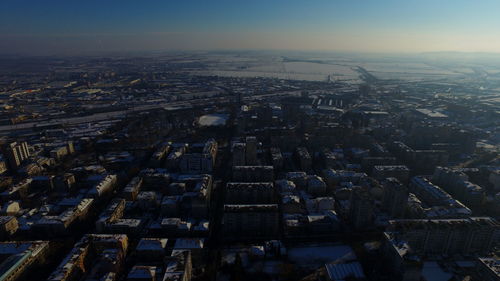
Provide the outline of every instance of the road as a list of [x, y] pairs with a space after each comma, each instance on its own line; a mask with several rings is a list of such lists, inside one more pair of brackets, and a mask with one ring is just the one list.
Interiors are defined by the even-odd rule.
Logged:
[[[216, 104], [220, 105], [229, 102], [233, 98], [225, 96], [226, 97], [214, 97], [187, 101], [167, 102], [169, 103], [152, 104], [135, 106], [126, 110], [105, 112], [84, 116], [61, 118], [57, 118], [45, 121], [20, 123], [20, 124], [0, 126], [0, 132], [12, 131], [19, 130], [61, 125], [71, 125], [83, 123], [104, 121], [111, 119], [121, 118], [129, 114], [151, 110], [160, 109], [171, 110], [175, 110], [189, 108], [198, 105], [207, 105]], [[245, 97], [242, 100], [249, 101], [257, 100], [259, 99], [273, 97], [280, 97], [293, 95], [297, 95], [297, 92], [282, 92], [278, 93], [256, 95]]]

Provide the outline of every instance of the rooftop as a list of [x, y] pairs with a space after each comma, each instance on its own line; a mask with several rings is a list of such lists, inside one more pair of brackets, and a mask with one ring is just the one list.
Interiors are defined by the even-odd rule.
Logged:
[[339, 281], [346, 281], [353, 277], [356, 278], [366, 278], [364, 274], [362, 266], [359, 262], [351, 262], [349, 263], [330, 263], [325, 265], [328, 275], [330, 280]]

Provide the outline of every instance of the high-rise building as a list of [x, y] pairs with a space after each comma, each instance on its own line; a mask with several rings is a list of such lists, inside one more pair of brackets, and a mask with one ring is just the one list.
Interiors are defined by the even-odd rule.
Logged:
[[472, 214], [471, 210], [461, 203], [460, 201], [456, 200], [450, 195], [438, 186], [437, 186], [430, 182], [427, 178], [420, 176], [416, 176], [411, 179], [409, 186], [409, 191], [417, 196], [422, 202], [428, 206], [438, 206], [443, 207], [443, 210], [449, 210], [442, 215], [450, 216], [469, 216]]
[[275, 170], [279, 170], [283, 168], [284, 163], [283, 156], [280, 149], [277, 147], [271, 147], [270, 150], [271, 159], [273, 166]]
[[12, 235], [17, 231], [19, 226], [18, 224], [18, 220], [13, 216], [0, 216], [0, 237], [1, 239], [5, 239]]
[[17, 169], [22, 163], [24, 161], [29, 158], [30, 154], [28, 146], [26, 142], [19, 143], [15, 142], [13, 142], [6, 146], [5, 150], [5, 154], [9, 163], [10, 168], [14, 170], [18, 170]]
[[297, 159], [301, 170], [304, 171], [309, 171], [312, 167], [312, 158], [311, 156], [305, 147], [298, 147], [296, 150], [296, 159]]
[[355, 229], [364, 229], [372, 227], [374, 215], [373, 210], [373, 201], [368, 191], [367, 191], [362, 188], [355, 188], [351, 194], [350, 202], [351, 206], [350, 207], [349, 214], [351, 222]]
[[254, 136], [249, 136], [247, 137], [246, 138], [246, 148], [245, 152], [246, 160], [246, 165], [258, 165], [257, 151], [258, 143], [257, 138]]
[[270, 182], [274, 181], [274, 171], [273, 166], [233, 166], [233, 181], [240, 182]]
[[233, 162], [233, 166], [243, 166], [246, 164], [245, 149], [245, 143], [237, 142], [239, 143], [234, 143], [232, 146], [233, 159], [232, 164]]
[[372, 172], [372, 176], [378, 180], [382, 180], [390, 177], [395, 178], [400, 182], [406, 184], [408, 181], [410, 173], [410, 171], [407, 166], [403, 165], [375, 165], [373, 168]]
[[408, 201], [409, 194], [408, 189], [404, 186], [395, 178], [386, 178], [382, 183], [384, 190], [382, 204], [383, 208], [388, 212], [390, 216], [396, 218], [400, 218], [404, 217], [405, 212]]
[[276, 195], [277, 194], [275, 186], [272, 182], [261, 182], [243, 183], [231, 182], [226, 184], [226, 196], [225, 200], [226, 204], [271, 204], [276, 203], [277, 198]]
[[498, 259], [494, 258], [478, 258], [477, 262], [476, 263], [476, 280], [491, 281], [496, 281], [500, 280], [500, 262]]
[[0, 153], [0, 174], [1, 174], [7, 171], [7, 164], [4, 157]]
[[210, 139], [204, 144], [203, 144], [201, 152], [187, 153], [182, 156], [179, 165], [181, 172], [186, 173], [194, 174], [203, 173], [208, 173], [212, 172], [214, 167], [218, 148], [217, 143], [214, 139]]
[[397, 220], [389, 221], [388, 233], [398, 241], [406, 241], [415, 253], [420, 255], [436, 254], [440, 255], [445, 254], [449, 255], [460, 254], [466, 255], [477, 254], [485, 254], [491, 251], [498, 242], [498, 238], [500, 234], [500, 224], [492, 218], [488, 217], [470, 217], [472, 218], [452, 219], [435, 219], [431, 220], [425, 219]]
[[10, 241], [6, 242], [0, 242], [0, 257], [3, 261], [1, 280], [30, 280], [28, 275], [36, 275], [41, 265], [47, 265], [48, 256], [51, 250], [50, 248], [49, 241]]
[[445, 167], [437, 167], [434, 172], [432, 179], [432, 182], [440, 186], [449, 193], [455, 198], [463, 202], [468, 206], [472, 208], [480, 208], [485, 200], [485, 193], [482, 187], [469, 181], [468, 176], [463, 172], [458, 169], [454, 169]]
[[254, 204], [250, 205], [224, 205], [223, 226], [223, 231], [228, 239], [238, 239], [251, 237], [268, 238], [276, 238], [279, 234], [279, 210], [277, 204]]
[[[129, 246], [128, 237], [124, 234], [86, 234], [80, 240], [47, 279], [51, 281], [90, 280], [94, 279], [109, 280], [100, 278], [109, 274], [113, 275], [118, 273], [122, 268], [125, 262], [127, 250]], [[106, 261], [111, 258], [113, 262], [112, 266], [108, 266], [109, 262]]]

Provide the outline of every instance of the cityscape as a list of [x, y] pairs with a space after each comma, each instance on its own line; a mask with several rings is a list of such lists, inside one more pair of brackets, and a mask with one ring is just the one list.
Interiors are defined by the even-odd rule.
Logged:
[[69, 281], [187, 281], [209, 280], [394, 281], [500, 281], [500, 54], [492, 52], [428, 51], [409, 53], [391, 53], [280, 49], [236, 48], [201, 51], [193, 48], [127, 52], [39, 54], [7, 52], [0, 47], [0, 281], [28, 280]]

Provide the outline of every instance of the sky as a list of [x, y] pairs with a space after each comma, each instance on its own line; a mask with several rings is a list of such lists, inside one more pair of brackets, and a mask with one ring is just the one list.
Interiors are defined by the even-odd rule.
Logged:
[[410, 53], [444, 51], [483, 52], [500, 52], [500, 1], [496, 0], [243, 0], [29, 0], [0, 0], [0, 54], [49, 55], [80, 55], [119, 52], [182, 50], [295, 50]]

